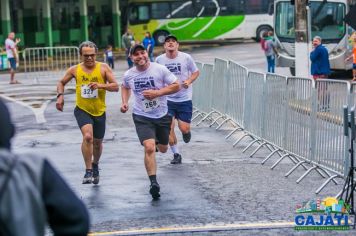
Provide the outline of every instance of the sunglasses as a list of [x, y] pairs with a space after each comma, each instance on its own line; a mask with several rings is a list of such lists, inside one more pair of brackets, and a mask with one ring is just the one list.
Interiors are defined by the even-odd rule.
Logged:
[[89, 58], [89, 57], [93, 58], [97, 55], [95, 54], [83, 54], [84, 59], [85, 58]]

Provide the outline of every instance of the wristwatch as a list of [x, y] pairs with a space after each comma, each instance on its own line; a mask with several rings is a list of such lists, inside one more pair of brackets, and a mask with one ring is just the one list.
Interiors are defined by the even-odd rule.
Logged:
[[58, 99], [61, 95], [65, 95], [62, 93], [58, 93], [57, 96]]

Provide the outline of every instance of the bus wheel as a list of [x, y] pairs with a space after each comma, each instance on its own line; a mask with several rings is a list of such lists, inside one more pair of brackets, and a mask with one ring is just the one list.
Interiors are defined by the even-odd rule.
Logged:
[[292, 76], [295, 76], [296, 75], [295, 68], [293, 67], [288, 68], [290, 69], [290, 72]]
[[160, 31], [156, 31], [153, 35], [156, 45], [160, 45], [164, 44], [166, 36], [170, 35], [169, 34], [168, 32], [163, 30], [158, 30]]
[[256, 41], [259, 42], [265, 32], [268, 32], [273, 30], [272, 27], [271, 27], [267, 25], [263, 25], [259, 27], [258, 27], [256, 31]]

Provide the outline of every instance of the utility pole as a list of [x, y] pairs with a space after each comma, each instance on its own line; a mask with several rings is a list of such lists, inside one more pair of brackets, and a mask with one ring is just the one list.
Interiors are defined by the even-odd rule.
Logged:
[[310, 22], [308, 22], [308, 15], [309, 7], [307, 6], [308, 0], [295, 0], [295, 64], [296, 76], [300, 77], [309, 78], [310, 76], [309, 44], [310, 44], [309, 26]]

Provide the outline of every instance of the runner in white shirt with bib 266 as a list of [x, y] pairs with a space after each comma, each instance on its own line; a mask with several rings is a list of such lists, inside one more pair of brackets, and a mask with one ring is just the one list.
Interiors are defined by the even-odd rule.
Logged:
[[168, 113], [174, 117], [172, 123], [169, 143], [174, 156], [174, 157], [170, 164], [180, 164], [182, 160], [177, 144], [177, 138], [174, 129], [175, 125], [174, 118], [178, 120], [178, 126], [182, 134], [184, 142], [186, 143], [190, 142], [191, 137], [190, 126], [193, 108], [192, 103], [192, 88], [191, 84], [199, 77], [199, 71], [194, 61], [190, 55], [186, 53], [178, 51], [179, 45], [177, 38], [172, 35], [168, 35], [165, 39], [164, 47], [165, 49], [165, 53], [156, 58], [156, 62], [165, 66], [174, 74], [179, 78], [180, 90], [176, 93], [168, 96]]
[[168, 148], [169, 139], [172, 117], [168, 114], [167, 99], [165, 95], [176, 93], [179, 89], [179, 85], [175, 76], [165, 67], [156, 63], [149, 61], [148, 54], [143, 45], [137, 44], [132, 47], [130, 51], [131, 58], [135, 66], [126, 72], [123, 79], [122, 90], [122, 99], [121, 112], [126, 113], [129, 108], [128, 101], [132, 90], [134, 94], [135, 98], [133, 109], [133, 119], [138, 137], [141, 143], [144, 147], [144, 161], [147, 173], [151, 183], [149, 192], [154, 200], [160, 198], [160, 187], [157, 181], [156, 176], [157, 167], [155, 158], [156, 146], [160, 152], [165, 153]]

